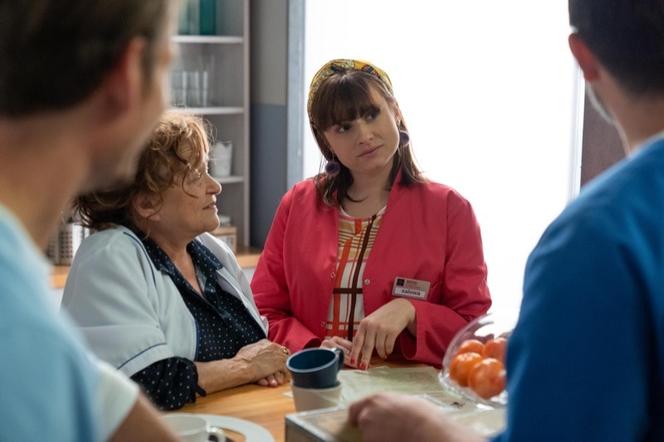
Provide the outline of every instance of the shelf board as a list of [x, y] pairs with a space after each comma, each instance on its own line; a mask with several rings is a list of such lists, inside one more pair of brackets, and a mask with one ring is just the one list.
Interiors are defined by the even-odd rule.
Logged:
[[[240, 247], [237, 252], [236, 255], [239, 265], [243, 268], [254, 268], [257, 264], [262, 250], [254, 248]], [[65, 285], [70, 266], [54, 266], [51, 276], [51, 287], [55, 289], [63, 289]]]
[[239, 115], [244, 113], [244, 107], [226, 107], [218, 106], [216, 107], [171, 107], [170, 110], [199, 115]]
[[225, 177], [212, 177], [216, 180], [221, 184], [225, 184], [240, 183], [244, 182], [244, 177], [242, 176], [227, 176]]
[[237, 36], [204, 35], [177, 35], [172, 37], [172, 41], [177, 43], [190, 44], [239, 44], [243, 43], [243, 37]]

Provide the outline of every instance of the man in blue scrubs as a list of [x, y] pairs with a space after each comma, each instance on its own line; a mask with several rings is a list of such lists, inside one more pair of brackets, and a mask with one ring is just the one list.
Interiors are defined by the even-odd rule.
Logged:
[[[493, 440], [497, 441], [664, 441], [664, 224], [664, 0], [569, 0], [570, 20], [573, 30], [568, 43], [584, 74], [588, 91], [599, 108], [619, 129], [628, 157], [585, 187], [578, 198], [548, 227], [527, 262], [520, 319], [508, 343], [507, 368], [509, 402], [506, 429]], [[436, 408], [420, 400], [379, 395], [352, 405], [349, 419], [361, 427], [366, 441], [415, 440], [438, 441], [483, 440], [451, 422]]]
[[169, 35], [177, 8], [173, 0], [0, 0], [0, 441], [19, 441], [174, 440], [134, 383], [88, 354], [70, 323], [58, 314], [48, 282], [50, 269], [41, 252], [68, 203], [77, 192], [97, 188], [131, 176], [138, 153], [166, 104], [162, 93], [171, 56]]

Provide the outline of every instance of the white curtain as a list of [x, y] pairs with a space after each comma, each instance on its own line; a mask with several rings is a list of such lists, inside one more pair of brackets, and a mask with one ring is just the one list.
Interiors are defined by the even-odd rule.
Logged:
[[[578, 186], [578, 75], [567, 45], [568, 28], [566, 2], [521, 0], [432, 1], [424, 0], [309, 0], [306, 4], [305, 77], [308, 83], [318, 68], [331, 58], [357, 58], [369, 60], [386, 70], [392, 79], [396, 95], [410, 130], [415, 154], [427, 177], [455, 187], [472, 203], [481, 225], [495, 309], [517, 309], [521, 300], [523, 271], [527, 256], [548, 223], [559, 213]], [[304, 172], [308, 177], [318, 172], [321, 158], [306, 121], [305, 126]]]

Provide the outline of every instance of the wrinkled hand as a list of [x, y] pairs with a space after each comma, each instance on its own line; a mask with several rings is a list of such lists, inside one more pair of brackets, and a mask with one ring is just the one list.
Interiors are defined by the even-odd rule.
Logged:
[[358, 427], [362, 433], [362, 440], [366, 442], [378, 441], [383, 442], [411, 440], [434, 442], [476, 442], [483, 441], [483, 438], [449, 419], [437, 406], [423, 399], [407, 396], [388, 394], [378, 394], [364, 399], [351, 405], [349, 412], [349, 422]]
[[289, 354], [284, 346], [271, 342], [266, 339], [263, 339], [252, 344], [246, 345], [240, 349], [234, 359], [244, 361], [252, 372], [252, 379], [254, 382], [274, 375], [278, 372], [286, 373], [285, 364]]
[[332, 349], [336, 348], [340, 348], [343, 352], [344, 356], [344, 364], [353, 367], [357, 367], [353, 364], [351, 364], [350, 357], [350, 353], [352, 349], [352, 343], [348, 340], [337, 336], [333, 336], [324, 339], [319, 347]]
[[269, 375], [266, 377], [258, 380], [256, 384], [267, 387], [276, 387], [285, 383], [289, 381], [291, 375], [286, 371], [278, 371], [273, 374]]
[[355, 365], [362, 369], [368, 368], [374, 348], [381, 358], [385, 359], [392, 353], [396, 339], [403, 330], [415, 323], [416, 316], [414, 306], [408, 301], [404, 299], [394, 299], [364, 318], [360, 323], [356, 334], [353, 339], [350, 357], [351, 365]]

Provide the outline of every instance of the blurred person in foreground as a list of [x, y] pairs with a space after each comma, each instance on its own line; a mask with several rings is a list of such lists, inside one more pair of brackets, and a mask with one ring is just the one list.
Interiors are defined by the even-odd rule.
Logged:
[[[506, 428], [493, 441], [664, 441], [664, 329], [664, 207], [664, 1], [658, 0], [569, 0], [571, 31], [569, 46], [583, 72], [588, 91], [596, 105], [619, 129], [628, 157], [585, 186], [578, 198], [549, 226], [529, 258], [525, 274], [524, 294], [519, 321], [510, 339], [507, 354], [508, 403]], [[379, 395], [355, 403], [350, 410], [350, 420], [361, 428], [366, 441], [418, 440], [435, 441], [466, 441], [482, 439], [449, 420], [439, 409], [418, 399]]]
[[171, 0], [57, 0], [0, 0], [0, 349], [3, 357], [0, 366], [0, 440], [24, 441], [171, 440], [176, 437], [161, 423], [157, 414], [135, 384], [87, 351], [71, 323], [57, 313], [49, 280], [50, 267], [42, 254], [63, 210], [78, 191], [88, 191], [131, 176], [141, 148], [165, 107], [164, 87], [171, 58], [170, 36], [178, 6]]

